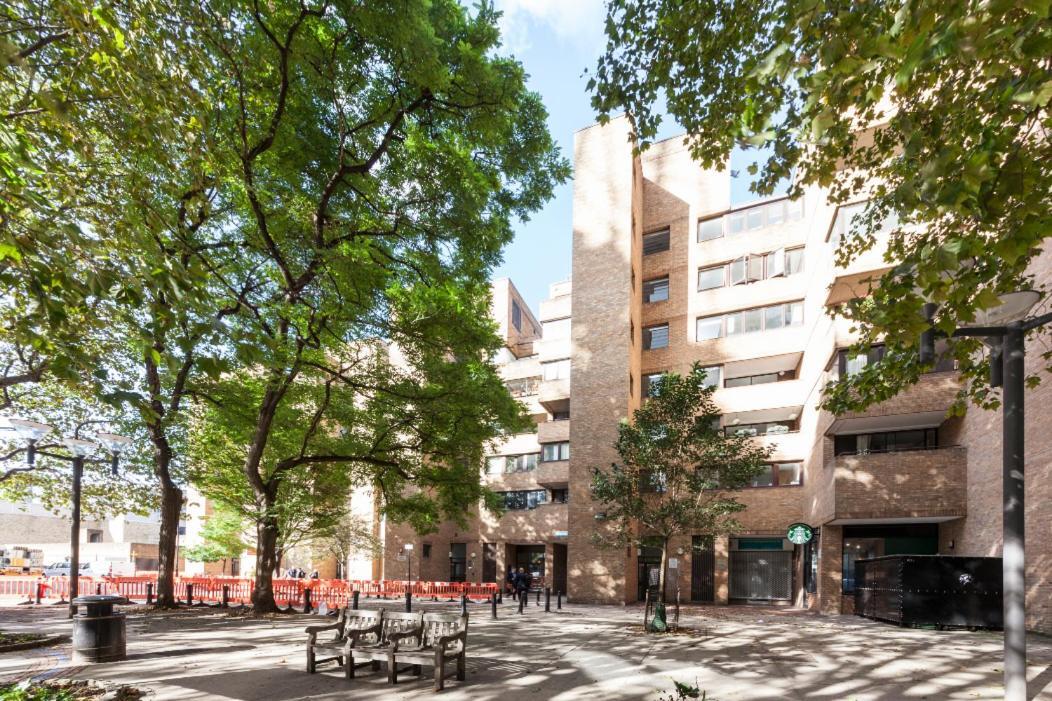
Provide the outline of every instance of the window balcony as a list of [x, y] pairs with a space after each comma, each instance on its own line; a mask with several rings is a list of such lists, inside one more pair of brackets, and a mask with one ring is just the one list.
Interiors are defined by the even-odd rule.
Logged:
[[920, 519], [927, 521], [949, 520], [965, 516], [967, 496], [967, 451], [962, 445], [905, 451], [835, 456], [832, 467], [832, 484], [819, 489], [833, 489], [832, 500], [818, 498], [832, 507], [832, 513], [824, 515], [823, 521], [830, 518], [835, 524], [878, 520], [907, 522]]
[[534, 475], [536, 483], [541, 486], [559, 488], [564, 487], [568, 485], [569, 472], [569, 460], [560, 460], [558, 461], [549, 461], [539, 463]]
[[557, 413], [569, 410], [570, 392], [570, 377], [566, 378], [543, 380], [540, 385], [538, 396], [538, 400], [541, 405], [551, 413]]

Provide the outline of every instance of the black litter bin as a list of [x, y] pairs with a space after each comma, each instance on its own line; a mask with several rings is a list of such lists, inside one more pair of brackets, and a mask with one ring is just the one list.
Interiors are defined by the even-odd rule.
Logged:
[[902, 626], [933, 626], [941, 628], [1002, 629], [1003, 624], [1002, 581], [1002, 559], [992, 557], [965, 557], [938, 555], [893, 555], [855, 561], [855, 613], [860, 616], [897, 623]]
[[74, 663], [94, 663], [118, 661], [126, 658], [126, 623], [124, 614], [114, 612], [114, 606], [129, 603], [124, 597], [112, 595], [91, 595], [76, 598], [71, 602], [78, 607], [78, 615], [73, 618], [73, 632], [72, 636], [73, 658]]

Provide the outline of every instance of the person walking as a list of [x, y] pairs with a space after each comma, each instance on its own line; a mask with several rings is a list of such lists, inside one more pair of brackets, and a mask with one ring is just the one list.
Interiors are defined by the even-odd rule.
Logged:
[[529, 576], [521, 566], [514, 575], [514, 586], [517, 599], [523, 599], [528, 593], [530, 580]]

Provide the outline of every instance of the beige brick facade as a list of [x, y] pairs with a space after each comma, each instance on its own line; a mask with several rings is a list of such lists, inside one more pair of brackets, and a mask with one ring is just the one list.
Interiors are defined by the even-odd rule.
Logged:
[[[810, 190], [796, 204], [773, 199], [731, 209], [729, 173], [704, 170], [691, 160], [681, 138], [660, 142], [640, 156], [633, 153], [627, 119], [582, 129], [575, 137], [572, 293], [558, 285], [540, 308], [540, 337], [509, 332], [509, 300], [521, 300], [508, 281], [497, 281], [493, 310], [510, 347], [503, 370], [510, 383], [534, 376], [537, 393], [520, 395], [538, 422], [538, 433], [510, 438], [492, 454], [506, 455], [568, 440], [570, 459], [541, 462], [531, 471], [485, 476], [495, 490], [568, 490], [569, 502], [510, 512], [499, 519], [482, 513], [466, 531], [446, 525], [424, 539], [388, 526], [383, 576], [400, 576], [402, 543], [414, 539], [417, 562], [423, 542], [431, 543], [432, 563], [419, 563], [419, 577], [443, 581], [449, 577], [449, 543], [467, 542], [469, 580], [479, 581], [484, 548], [495, 555], [499, 580], [518, 546], [544, 546], [546, 575], [563, 576], [571, 599], [582, 602], [635, 602], [649, 555], [632, 549], [603, 549], [593, 542], [601, 506], [590, 499], [590, 472], [617, 460], [613, 446], [619, 422], [639, 406], [645, 374], [687, 371], [694, 361], [720, 370], [715, 399], [723, 411], [723, 425], [761, 433], [754, 439], [773, 448], [773, 462], [801, 464], [799, 481], [790, 465], [783, 483], [740, 490], [742, 531], [715, 537], [711, 551], [697, 548], [692, 532], [673, 539], [670, 556], [678, 561], [669, 586], [683, 598], [766, 600], [811, 607], [830, 614], [852, 611], [844, 557], [885, 551], [997, 556], [1000, 545], [1000, 414], [971, 409], [962, 419], [946, 416], [958, 389], [955, 371], [932, 372], [899, 396], [858, 413], [833, 416], [820, 408], [824, 386], [854, 362], [837, 355], [856, 338], [847, 322], [828, 315], [827, 306], [866, 292], [869, 278], [887, 267], [879, 246], [843, 270], [833, 258], [837, 213], [820, 191]], [[1028, 412], [1028, 623], [1035, 629], [1052, 632], [1052, 437], [1040, 409]], [[784, 537], [793, 522], [809, 523], [818, 533], [812, 546], [793, 546]], [[644, 349], [644, 329], [668, 324], [667, 347]], [[668, 299], [644, 303], [644, 284], [668, 277]], [[644, 255], [644, 235], [668, 229], [668, 249]], [[699, 271], [724, 266], [727, 285], [700, 287]], [[718, 338], [699, 337], [698, 319], [721, 318]], [[721, 217], [723, 236], [699, 237], [700, 222]], [[1031, 407], [1041, 407], [1052, 393], [1047, 381], [1026, 396]], [[549, 323], [572, 316], [569, 336], [548, 336]], [[547, 374], [548, 363], [569, 358], [570, 376]], [[1047, 256], [1035, 269], [1040, 283], [1052, 273]], [[762, 330], [731, 334], [736, 324], [761, 324]], [[744, 580], [751, 577], [765, 583], [755, 592]], [[1034, 351], [1028, 361], [1035, 372], [1042, 362]]]

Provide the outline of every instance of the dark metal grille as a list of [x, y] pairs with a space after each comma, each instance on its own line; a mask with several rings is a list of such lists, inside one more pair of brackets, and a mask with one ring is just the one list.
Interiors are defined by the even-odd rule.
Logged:
[[766, 600], [790, 600], [792, 596], [792, 553], [788, 551], [731, 551], [730, 556], [729, 586], [731, 599]]

